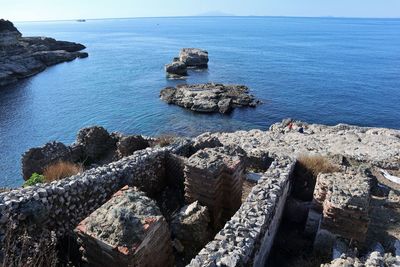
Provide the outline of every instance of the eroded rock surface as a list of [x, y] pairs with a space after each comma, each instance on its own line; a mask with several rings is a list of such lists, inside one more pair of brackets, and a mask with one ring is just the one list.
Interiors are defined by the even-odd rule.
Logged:
[[237, 107], [255, 107], [259, 102], [253, 95], [249, 94], [249, 90], [248, 87], [241, 85], [229, 85], [211, 83], [201, 84], [189, 85], [183, 84], [176, 87], [168, 87], [160, 91], [160, 98], [170, 104], [174, 104], [197, 112], [208, 113], [213, 113], [217, 112], [224, 113], [228, 113], [233, 109]]
[[22, 35], [14, 26], [10, 21], [0, 19], [0, 86], [12, 83], [24, 78], [28, 77], [43, 71], [46, 67], [63, 62], [70, 61], [79, 58], [83, 58], [89, 55], [85, 52], [78, 52], [86, 48], [84, 45], [72, 42], [58, 41], [52, 38], [42, 37], [22, 37]]
[[[264, 152], [272, 156], [289, 156], [293, 158], [303, 155], [320, 155], [335, 158], [341, 161], [347, 161], [355, 163], [366, 163], [383, 168], [392, 169], [398, 169], [400, 165], [400, 130], [362, 127], [341, 124], [334, 126], [330, 126], [315, 124], [309, 124], [302, 122], [293, 122], [293, 128], [290, 132], [288, 128], [288, 120], [281, 122], [271, 126], [269, 131], [256, 130], [244, 131], [238, 131], [231, 133], [205, 133], [194, 140], [196, 140], [206, 135], [210, 138], [216, 138], [224, 145], [228, 145], [233, 144], [238, 145], [245, 150], [248, 155]], [[304, 134], [298, 132], [297, 130], [301, 125], [304, 129]]]

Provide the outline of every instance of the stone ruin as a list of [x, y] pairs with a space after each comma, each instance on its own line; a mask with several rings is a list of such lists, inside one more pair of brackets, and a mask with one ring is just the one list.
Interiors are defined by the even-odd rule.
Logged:
[[[266, 136], [256, 131], [242, 131], [232, 134], [205, 134], [193, 140], [181, 139], [166, 147], [152, 147], [136, 150], [133, 154], [62, 180], [15, 190], [0, 194], [0, 236], [3, 241], [9, 225], [19, 228], [28, 226], [30, 232], [40, 232], [44, 229], [55, 232], [60, 241], [67, 237], [76, 241], [78, 235], [82, 254], [77, 251], [78, 258], [72, 260], [74, 264], [82, 263], [82, 259], [94, 266], [122, 266], [154, 264], [161, 266], [259, 266], [291, 266], [276, 264], [277, 256], [288, 262], [286, 255], [279, 252], [282, 240], [286, 250], [294, 249], [306, 253], [323, 249], [328, 257], [325, 262], [330, 262], [329, 257], [346, 258], [335, 250], [340, 242], [350, 246], [362, 247], [368, 240], [368, 234], [373, 224], [371, 216], [371, 195], [374, 191], [374, 179], [369, 172], [355, 166], [342, 165], [334, 173], [319, 173], [309, 191], [313, 193], [310, 199], [298, 199], [296, 194], [298, 167], [295, 150], [283, 146], [287, 133], [267, 132]], [[256, 180], [247, 196], [241, 199], [244, 181], [250, 177]], [[136, 136], [128, 141], [112, 135], [111, 136], [136, 148]], [[305, 233], [292, 239], [293, 231], [292, 226]], [[391, 193], [390, 206], [396, 208], [395, 193]], [[398, 158], [395, 152], [388, 150], [388, 156]], [[386, 161], [384, 166], [395, 166], [394, 162]], [[305, 138], [299, 132], [290, 137]], [[112, 145], [115, 152], [119, 140]], [[250, 171], [258, 171], [257, 175], [249, 175]], [[312, 144], [317, 147], [318, 139], [314, 139]], [[299, 243], [305, 236], [308, 243]], [[283, 227], [293, 220], [289, 228]], [[334, 161], [335, 154], [328, 157]], [[306, 138], [314, 138], [312, 133]], [[357, 156], [358, 163], [362, 158]], [[381, 140], [381, 136], [373, 135]], [[290, 142], [296, 145], [300, 142]]]
[[185, 165], [184, 173], [185, 179], [185, 198], [188, 203], [198, 201], [209, 208], [211, 215], [212, 223], [216, 229], [220, 228], [236, 211], [241, 205], [242, 188], [245, 168], [244, 161], [244, 152], [241, 154], [233, 148], [221, 147], [215, 148], [208, 148], [199, 151], [189, 158]]
[[173, 260], [172, 246], [169, 228], [156, 203], [135, 188], [130, 188], [126, 186], [114, 194], [112, 198], [81, 222], [79, 224], [75, 230], [77, 232], [83, 253], [84, 261], [90, 266], [173, 266], [174, 258]]
[[320, 224], [320, 230], [325, 230], [350, 240], [355, 240], [363, 243], [365, 240], [369, 222], [369, 215], [368, 217], [371, 186], [370, 178], [366, 177], [355, 171], [351, 171], [346, 173], [339, 172], [335, 173], [322, 174], [318, 175], [314, 195], [315, 208], [323, 212]]

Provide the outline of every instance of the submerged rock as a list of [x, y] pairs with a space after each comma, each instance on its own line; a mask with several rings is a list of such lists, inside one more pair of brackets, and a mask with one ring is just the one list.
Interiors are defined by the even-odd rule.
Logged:
[[52, 38], [42, 37], [23, 37], [10, 21], [0, 20], [0, 86], [12, 83], [24, 78], [31, 76], [40, 72], [52, 65], [73, 60], [77, 58], [84, 58], [89, 55], [85, 52], [78, 52], [86, 48], [84, 45], [72, 42], [62, 41], [58, 41]]
[[250, 90], [245, 86], [241, 85], [226, 85], [222, 84], [206, 83], [207, 84], [185, 85], [187, 84], [178, 85], [176, 88], [170, 87], [161, 90], [160, 95], [161, 99], [170, 104], [174, 104], [197, 112], [210, 113], [216, 112], [223, 113], [229, 113], [234, 107], [246, 107], [244, 106], [255, 107], [260, 102], [247, 92]]

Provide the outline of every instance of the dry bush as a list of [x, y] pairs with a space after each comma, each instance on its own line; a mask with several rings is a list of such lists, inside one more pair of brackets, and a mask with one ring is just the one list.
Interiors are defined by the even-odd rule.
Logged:
[[339, 171], [339, 167], [331, 163], [327, 158], [320, 156], [313, 156], [303, 155], [298, 158], [296, 166], [294, 172], [294, 178], [293, 195], [294, 197], [304, 201], [310, 201], [313, 199], [313, 195], [316, 179], [319, 173], [327, 173]]
[[77, 174], [83, 172], [83, 169], [82, 164], [75, 164], [70, 162], [60, 161], [58, 162], [50, 165], [45, 168], [43, 173], [46, 182], [50, 182], [72, 176]]
[[300, 156], [298, 159], [298, 163], [302, 165], [305, 169], [309, 170], [314, 176], [316, 176], [320, 173], [330, 173], [339, 171], [339, 167], [333, 164], [326, 158], [322, 156]]
[[18, 227], [14, 227], [12, 223], [8, 223], [6, 231], [2, 250], [3, 258], [2, 266], [29, 267], [48, 267], [57, 266], [57, 241], [55, 233], [46, 230], [42, 230], [33, 234], [28, 233], [27, 228], [22, 226]]

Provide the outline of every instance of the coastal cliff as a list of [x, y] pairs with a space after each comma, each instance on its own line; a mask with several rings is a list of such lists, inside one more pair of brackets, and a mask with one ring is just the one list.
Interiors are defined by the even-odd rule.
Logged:
[[0, 22], [0, 86], [2, 86], [13, 83], [19, 80], [36, 74], [44, 70], [49, 66], [64, 62], [71, 61], [77, 58], [84, 58], [89, 56], [86, 52], [78, 52], [86, 48], [84, 45], [72, 42], [62, 41], [58, 41], [52, 38], [44, 37], [23, 37], [16, 27], [9, 21], [1, 19]]

